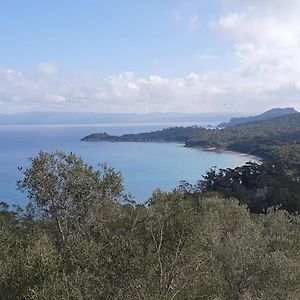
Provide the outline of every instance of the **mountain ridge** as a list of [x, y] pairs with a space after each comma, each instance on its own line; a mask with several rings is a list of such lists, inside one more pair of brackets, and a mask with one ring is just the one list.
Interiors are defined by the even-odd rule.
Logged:
[[231, 118], [229, 122], [225, 122], [221, 123], [216, 127], [220, 128], [224, 128], [231, 127], [243, 124], [252, 123], [254, 122], [266, 120], [278, 117], [295, 113], [298, 113], [298, 111], [291, 107], [286, 107], [288, 108], [274, 108], [264, 112], [261, 114], [253, 116], [245, 117], [240, 117], [236, 118], [236, 117]]

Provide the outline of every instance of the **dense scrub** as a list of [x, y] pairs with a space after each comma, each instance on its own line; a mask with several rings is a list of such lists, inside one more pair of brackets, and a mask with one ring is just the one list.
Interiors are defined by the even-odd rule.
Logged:
[[206, 193], [216, 192], [228, 198], [234, 197], [239, 200], [242, 204], [246, 204], [250, 211], [256, 213], [265, 213], [269, 208], [274, 207], [288, 211], [292, 213], [296, 213], [300, 211], [300, 184], [299, 180], [295, 175], [294, 170], [291, 174], [291, 165], [286, 161], [271, 160], [260, 163], [248, 162], [243, 166], [232, 169], [230, 168], [217, 170], [216, 168], [212, 168], [196, 185], [192, 185], [186, 182], [182, 182], [179, 189], [188, 197], [192, 197], [196, 198]]
[[300, 217], [296, 214], [290, 214], [284, 210], [269, 209], [262, 214], [252, 214], [246, 205], [233, 198], [208, 192], [208, 180], [206, 192], [192, 195], [179, 190], [168, 193], [156, 191], [146, 205], [138, 205], [122, 193], [122, 180], [120, 174], [106, 166], [96, 172], [73, 154], [55, 153], [40, 153], [32, 162], [32, 168], [25, 170], [24, 180], [19, 183], [20, 188], [28, 193], [30, 204], [25, 212], [19, 209], [12, 211], [3, 202], [0, 211], [0, 299], [94, 299], [217, 299], [221, 300], [244, 299], [299, 299], [300, 289]]

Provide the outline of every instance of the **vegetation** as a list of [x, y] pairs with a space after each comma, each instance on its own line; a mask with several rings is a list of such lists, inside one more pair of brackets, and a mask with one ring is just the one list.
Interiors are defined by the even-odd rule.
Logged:
[[234, 197], [239, 200], [242, 204], [246, 204], [250, 211], [256, 213], [264, 213], [273, 207], [295, 213], [300, 211], [300, 183], [290, 173], [289, 165], [284, 161], [266, 161], [263, 163], [248, 162], [243, 166], [232, 169], [231, 168], [218, 170], [215, 168], [211, 169], [196, 185], [192, 185], [186, 182], [182, 182], [180, 189], [186, 196], [196, 198], [206, 193], [216, 192], [228, 198]]
[[84, 141], [132, 141], [136, 142], [147, 141], [171, 141], [184, 142], [186, 146], [193, 147], [198, 146], [207, 149], [211, 148], [232, 150], [251, 154], [270, 159], [287, 159], [294, 162], [299, 162], [300, 152], [300, 113], [296, 113], [253, 123], [245, 124], [240, 125], [223, 129], [207, 129], [195, 126], [191, 127], [176, 127], [148, 133], [133, 134], [129, 134], [121, 136], [112, 136], [105, 134], [92, 134], [82, 139]]
[[297, 113], [297, 111], [293, 108], [274, 108], [272, 109], [267, 111], [259, 115], [247, 117], [233, 118], [231, 118], [229, 122], [224, 122], [218, 125], [219, 128], [231, 127], [236, 125], [250, 123], [258, 121], [271, 119], [274, 118], [281, 116]]
[[52, 300], [56, 299], [77, 300], [116, 299], [159, 300], [176, 299], [247, 300], [300, 299], [300, 195], [300, 113], [223, 129], [206, 129], [198, 127], [170, 128], [155, 132], [114, 136], [103, 133], [89, 135], [83, 141], [172, 141], [183, 142], [187, 146], [199, 146], [204, 148], [227, 149], [255, 154], [267, 159], [261, 163], [250, 163], [234, 169], [212, 169], [195, 185], [184, 182], [175, 190], [169, 193], [156, 190], [146, 204], [136, 204], [129, 195], [124, 195], [121, 174], [104, 164], [96, 171], [74, 154], [40, 152], [38, 156], [31, 160], [31, 167], [23, 171], [24, 177], [17, 186], [28, 195], [29, 203], [25, 210], [18, 207], [11, 208], [5, 203], [0, 203], [0, 299], [11, 300]]
[[[170, 193], [156, 191], [146, 204], [136, 204], [123, 193], [122, 179], [119, 173], [105, 165], [97, 171], [72, 154], [42, 152], [32, 160], [32, 166], [24, 171], [24, 178], [19, 184], [20, 189], [28, 193], [30, 203], [25, 211], [17, 208], [11, 211], [5, 203], [1, 203], [0, 216], [0, 298], [5, 300], [32, 299], [121, 299], [159, 299], [217, 299], [222, 300], [245, 299], [299, 299], [300, 289], [300, 215], [275, 208], [265, 208], [277, 204], [277, 198], [268, 202], [278, 191], [262, 191], [263, 200], [256, 205], [263, 214], [253, 214], [244, 203], [250, 204], [243, 197], [243, 190], [256, 195], [260, 189], [261, 181], [274, 176], [274, 182], [269, 181], [270, 188], [275, 186], [287, 173], [278, 166], [249, 164], [244, 169], [210, 171], [201, 183], [201, 190], [188, 190], [188, 184]], [[291, 189], [289, 180], [282, 182], [282, 190]], [[241, 198], [241, 202], [230, 196]], [[240, 189], [236, 188], [241, 179]], [[232, 189], [232, 194], [227, 193]]]

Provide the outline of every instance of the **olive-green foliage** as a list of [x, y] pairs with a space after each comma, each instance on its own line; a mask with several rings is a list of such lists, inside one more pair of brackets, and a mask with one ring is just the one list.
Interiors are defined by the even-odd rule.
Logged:
[[201, 193], [212, 192], [217, 192], [227, 197], [234, 197], [240, 200], [241, 203], [247, 204], [251, 211], [257, 213], [262, 213], [271, 207], [276, 207], [293, 213], [300, 212], [300, 182], [293, 176], [289, 174], [289, 167], [285, 161], [271, 160], [260, 163], [249, 162], [240, 167], [223, 169], [218, 170], [214, 168], [207, 172], [199, 182], [194, 186], [183, 181], [179, 188], [188, 196], [197, 198]]
[[[122, 191], [122, 185], [113, 171], [97, 177], [92, 169], [87, 170], [80, 160], [74, 159], [78, 168], [73, 169], [74, 165], [60, 159], [53, 164], [57, 178], [64, 177], [63, 181], [53, 180], [50, 191], [47, 178], [54, 173], [45, 172], [44, 165], [45, 157], [40, 155], [36, 158], [37, 165], [42, 166], [43, 173], [34, 165], [26, 171], [24, 182], [36, 174], [45, 175], [39, 178], [38, 185], [25, 185], [29, 191], [35, 214], [37, 208], [44, 213], [34, 215], [12, 211], [3, 203], [0, 208], [0, 300], [52, 300], [60, 299], [73, 300], [142, 299], [149, 300], [186, 299], [243, 300], [300, 299], [300, 217], [283, 211], [271, 210], [264, 215], [252, 214], [245, 205], [232, 198], [228, 199], [208, 194], [190, 198], [180, 191], [167, 192], [155, 191], [146, 205], [122, 204], [116, 201], [118, 193], [106, 191]], [[94, 210], [84, 215], [85, 225], [80, 228], [68, 223], [65, 241], [61, 242], [61, 234], [54, 220], [57, 214], [48, 214], [49, 193], [58, 199], [60, 216], [66, 216], [70, 212], [78, 218], [82, 216], [83, 201]], [[78, 178], [79, 182], [86, 179], [87, 185], [93, 180], [98, 184], [88, 185], [88, 190], [82, 185], [77, 186], [75, 178], [84, 174], [92, 177], [92, 179]], [[69, 186], [67, 197], [63, 197], [65, 188], [57, 189], [57, 181], [62, 187]], [[80, 222], [73, 217], [67, 222]], [[105, 194], [100, 187], [106, 183]], [[77, 203], [70, 205], [70, 198]], [[64, 167], [64, 172], [60, 171], [58, 167]], [[88, 191], [93, 191], [93, 198]]]
[[175, 192], [167, 194], [158, 191], [154, 194], [148, 207], [138, 206], [103, 207], [103, 211], [107, 209], [107, 216], [102, 215], [99, 219], [99, 228], [95, 228], [93, 239], [73, 239], [62, 246], [54, 243], [46, 231], [33, 230], [20, 221], [17, 227], [1, 228], [0, 287], [0, 299], [154, 299], [293, 299], [297, 299], [300, 292], [300, 242], [299, 217], [290, 215], [283, 211], [271, 211], [265, 215], [253, 215], [235, 200], [226, 200], [215, 197], [200, 198], [196, 201], [186, 200], [182, 194]]
[[122, 195], [123, 188], [121, 175], [113, 169], [105, 165], [102, 168], [102, 172], [98, 170], [94, 171], [92, 167], [84, 163], [83, 160], [72, 153], [68, 154], [61, 152], [50, 153], [40, 152], [37, 157], [31, 159], [32, 167], [24, 171], [24, 180], [17, 182], [20, 189], [28, 192], [28, 197], [30, 201], [29, 210], [33, 217], [52, 220], [56, 223], [57, 230], [60, 234], [60, 238], [63, 242], [67, 239], [73, 238], [76, 235], [88, 235], [91, 229], [94, 225], [95, 213], [97, 212], [99, 203], [105, 201], [118, 201]]

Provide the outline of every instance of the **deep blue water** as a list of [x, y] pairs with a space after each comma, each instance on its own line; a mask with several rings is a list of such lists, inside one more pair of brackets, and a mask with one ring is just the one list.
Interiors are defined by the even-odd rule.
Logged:
[[26, 195], [21, 194], [16, 188], [16, 182], [22, 175], [17, 166], [28, 167], [29, 163], [28, 158], [36, 155], [39, 150], [48, 151], [61, 150], [67, 152], [71, 151], [82, 157], [86, 162], [95, 166], [99, 163], [107, 162], [111, 166], [115, 168], [122, 173], [126, 190], [134, 195], [136, 201], [143, 202], [149, 197], [154, 189], [159, 188], [169, 191], [178, 186], [180, 180], [186, 180], [195, 183], [210, 167], [215, 166], [222, 168], [239, 166], [248, 161], [249, 157], [238, 154], [205, 152], [199, 149], [187, 148], [180, 144], [174, 143], [141, 143], [81, 142], [80, 138], [93, 132], [106, 132], [110, 134], [116, 134], [135, 133], [160, 129], [169, 126], [165, 124], [130, 124], [122, 125], [57, 125], [41, 126], [37, 125], [17, 126], [0, 126], [0, 201], [6, 201], [11, 204], [19, 204], [23, 206], [27, 203]]

